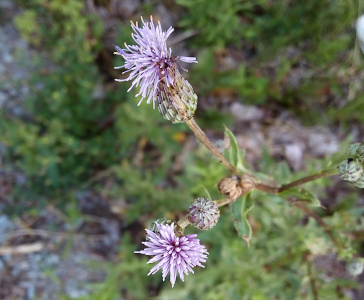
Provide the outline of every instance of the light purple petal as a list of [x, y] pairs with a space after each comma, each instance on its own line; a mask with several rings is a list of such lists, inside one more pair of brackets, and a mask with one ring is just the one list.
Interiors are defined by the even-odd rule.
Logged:
[[170, 276], [170, 281], [173, 287], [176, 281], [177, 273], [182, 281], [184, 280], [184, 274], [188, 275], [188, 272], [194, 273], [192, 267], [199, 266], [204, 267], [201, 263], [205, 262], [208, 253], [203, 245], [201, 245], [195, 234], [181, 237], [177, 237], [174, 232], [175, 226], [174, 224], [168, 225], [156, 224], [159, 231], [157, 234], [147, 229], [148, 237], [148, 241], [142, 243], [148, 247], [140, 251], [134, 251], [137, 253], [155, 256], [149, 260], [148, 263], [153, 263], [158, 262], [150, 271], [147, 275], [154, 274], [162, 268], [162, 276], [164, 281], [169, 272]]
[[149, 22], [145, 22], [142, 17], [142, 27], [139, 27], [137, 22], [131, 24], [133, 31], [132, 37], [137, 45], [129, 45], [125, 44], [125, 50], [115, 45], [116, 54], [123, 57], [125, 61], [124, 65], [116, 67], [114, 69], [125, 68], [129, 75], [126, 79], [116, 79], [116, 81], [132, 81], [132, 84], [128, 91], [135, 87], [141, 87], [137, 96], [142, 96], [138, 106], [145, 98], [149, 104], [153, 99], [153, 106], [155, 106], [155, 93], [160, 82], [169, 86], [173, 84], [174, 80], [174, 75], [172, 71], [176, 59], [189, 63], [197, 63], [196, 58], [182, 56], [176, 57], [172, 57], [171, 52], [171, 48], [167, 48], [166, 40], [174, 30], [171, 26], [165, 33], [162, 29], [161, 24], [154, 25], [152, 15]]

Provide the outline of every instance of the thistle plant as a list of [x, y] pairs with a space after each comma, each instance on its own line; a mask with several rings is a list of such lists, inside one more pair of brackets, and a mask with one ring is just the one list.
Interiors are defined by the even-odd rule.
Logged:
[[268, 184], [261, 180], [261, 176], [247, 169], [242, 162], [241, 152], [233, 133], [226, 127], [225, 136], [230, 145], [224, 154], [218, 150], [194, 120], [194, 115], [197, 105], [197, 97], [192, 87], [179, 71], [180, 67], [178, 61], [190, 63], [197, 63], [196, 57], [172, 56], [172, 50], [167, 47], [167, 39], [174, 30], [171, 26], [167, 31], [163, 31], [160, 23], [155, 25], [151, 16], [150, 22], [146, 22], [142, 19], [142, 28], [136, 23], [131, 25], [134, 32], [132, 36], [137, 45], [125, 45], [124, 50], [115, 45], [116, 53], [124, 58], [125, 64], [117, 68], [125, 68], [124, 73], [129, 73], [128, 77], [115, 81], [133, 81], [128, 91], [135, 87], [140, 89], [136, 96], [141, 96], [138, 105], [145, 99], [148, 104], [152, 102], [154, 108], [156, 103], [163, 117], [173, 123], [185, 122], [198, 139], [226, 168], [231, 173], [216, 184], [224, 199], [214, 200], [209, 197], [198, 197], [191, 205], [187, 214], [179, 220], [171, 224], [164, 221], [156, 221], [151, 228], [147, 230], [147, 239], [143, 243], [147, 248], [136, 253], [154, 256], [148, 263], [158, 262], [147, 275], [154, 274], [161, 268], [163, 281], [170, 272], [170, 281], [173, 288], [178, 273], [181, 280], [196, 266], [202, 266], [207, 257], [207, 250], [194, 235], [184, 235], [184, 229], [190, 224], [201, 230], [209, 230], [217, 224], [220, 214], [219, 207], [227, 205], [231, 206], [235, 227], [238, 233], [248, 244], [252, 236], [252, 230], [247, 215], [253, 206], [249, 197], [256, 191], [272, 194], [280, 197], [295, 205], [299, 209], [322, 225], [335, 246], [339, 249], [345, 248], [322, 218], [308, 207], [307, 202], [320, 208], [320, 202], [314, 194], [300, 186], [323, 177], [335, 175], [339, 172], [342, 179], [350, 182], [359, 188], [364, 188], [364, 144], [357, 143], [350, 146], [348, 150], [348, 157], [335, 168], [325, 169], [286, 184]]

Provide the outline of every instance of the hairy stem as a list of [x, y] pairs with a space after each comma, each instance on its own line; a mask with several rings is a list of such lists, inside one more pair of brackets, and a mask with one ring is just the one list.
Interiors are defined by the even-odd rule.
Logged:
[[191, 119], [185, 122], [193, 132], [198, 139], [202, 142], [209, 151], [223, 163], [225, 167], [231, 171], [233, 173], [238, 173], [238, 171], [222, 154], [211, 142], [206, 135], [199, 126], [194, 119], [194, 118]]

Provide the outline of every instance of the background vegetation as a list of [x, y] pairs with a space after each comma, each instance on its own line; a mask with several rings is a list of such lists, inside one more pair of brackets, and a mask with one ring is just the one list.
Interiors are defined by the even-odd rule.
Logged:
[[[220, 198], [215, 184], [228, 173], [208, 152], [197, 144], [185, 124], [173, 125], [162, 119], [158, 112], [144, 103], [139, 108], [133, 94], [126, 92], [128, 84], [115, 83], [114, 79], [123, 76], [112, 68], [122, 64], [122, 59], [112, 57], [112, 45], [131, 41], [129, 21], [152, 15], [166, 28], [171, 25], [177, 29], [172, 37], [183, 41], [173, 45], [175, 55], [195, 55], [199, 63], [191, 68], [187, 75], [200, 100], [195, 118], [215, 141], [222, 139], [225, 124], [238, 136], [245, 130], [254, 130], [250, 123], [233, 117], [230, 108], [235, 102], [260, 109], [265, 117], [254, 121], [264, 128], [270, 128], [274, 119], [294, 119], [304, 129], [319, 125], [334, 133], [340, 142], [338, 152], [325, 155], [306, 152], [302, 166], [295, 168], [282, 153], [274, 152], [268, 143], [247, 151], [246, 166], [264, 175], [264, 180], [286, 183], [334, 164], [345, 158], [344, 150], [350, 141], [363, 137], [364, 105], [362, 58], [355, 41], [355, 21], [360, 13], [359, 0], [257, 1], [235, 0], [224, 1], [212, 0], [140, 1], [128, 11], [125, 7], [134, 1], [17, 0], [18, 11], [14, 21], [19, 34], [30, 45], [34, 70], [26, 81], [15, 83], [29, 86], [29, 94], [21, 102], [22, 114], [14, 115], [5, 107], [1, 110], [0, 143], [6, 146], [3, 168], [9, 173], [20, 172], [27, 178], [22, 184], [14, 184], [2, 208], [3, 214], [23, 220], [37, 220], [28, 229], [44, 228], [41, 217], [50, 205], [64, 216], [62, 224], [49, 222], [45, 229], [70, 235], [65, 242], [77, 247], [76, 234], [97, 234], [105, 233], [90, 220], [90, 216], [115, 220], [120, 238], [109, 248], [101, 244], [96, 252], [103, 257], [101, 261], [88, 262], [88, 268], [104, 270], [103, 278], [87, 283], [87, 294], [75, 297], [60, 289], [55, 299], [187, 299], [361, 299], [363, 276], [355, 277], [349, 266], [361, 265], [363, 234], [363, 193], [336, 179], [321, 179], [305, 187], [316, 194], [327, 209], [314, 208], [330, 227], [341, 246], [335, 246], [323, 227], [284, 198], [256, 192], [250, 200], [254, 208], [248, 215], [253, 233], [249, 246], [236, 234], [233, 216], [228, 207], [222, 208], [219, 224], [209, 232], [199, 232], [199, 237], [210, 253], [205, 270], [201, 268], [171, 289], [169, 282], [163, 283], [160, 274], [148, 277], [147, 259], [134, 254], [144, 237], [143, 229], [152, 220], [163, 217], [177, 220], [195, 197], [205, 195], [205, 186], [214, 200]], [[26, 234], [24, 239], [8, 240], [7, 243], [20, 244], [29, 240]], [[67, 254], [67, 247], [59, 245], [52, 251]], [[97, 195], [96, 200], [82, 199], [87, 192]], [[19, 54], [18, 64], [29, 63]], [[42, 240], [40, 236], [32, 238], [32, 242]], [[38, 297], [48, 296], [37, 290]]]

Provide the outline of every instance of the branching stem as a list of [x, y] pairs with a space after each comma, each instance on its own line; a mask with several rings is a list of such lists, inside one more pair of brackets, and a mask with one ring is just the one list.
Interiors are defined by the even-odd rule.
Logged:
[[[258, 190], [277, 195], [282, 192], [296, 186], [299, 186], [306, 183], [323, 177], [332, 175], [337, 174], [337, 169], [328, 169], [312, 175], [308, 176], [302, 178], [285, 185], [279, 187], [275, 187], [264, 184], [257, 182], [255, 188]], [[223, 155], [212, 143], [193, 118], [185, 122], [196, 136], [214, 156], [218, 158], [224, 165], [228, 169], [234, 174], [238, 174], [238, 171]]]

